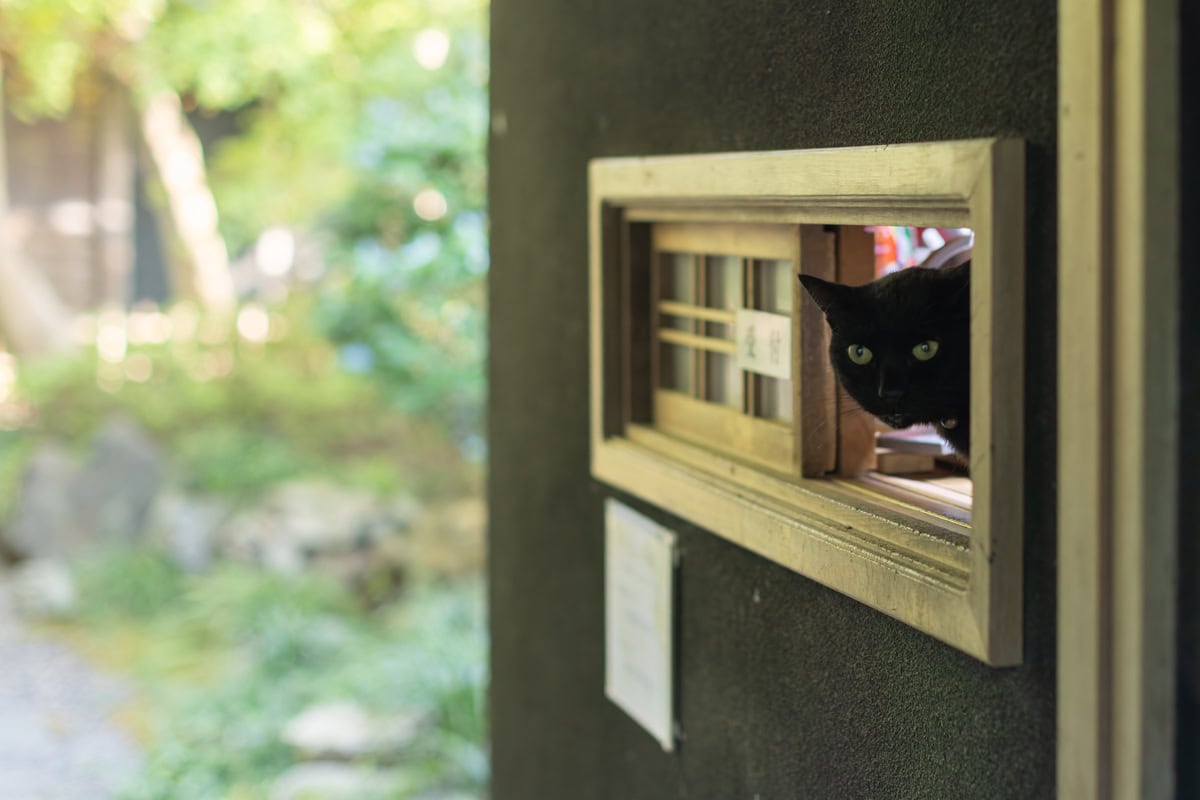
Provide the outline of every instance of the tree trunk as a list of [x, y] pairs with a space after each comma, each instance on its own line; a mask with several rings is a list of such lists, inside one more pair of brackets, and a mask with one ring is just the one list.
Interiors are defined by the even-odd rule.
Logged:
[[153, 168], [166, 196], [169, 227], [174, 241], [171, 254], [177, 294], [197, 300], [205, 308], [220, 313], [230, 312], [237, 301], [225, 243], [219, 231], [217, 208], [208, 182], [200, 141], [183, 112], [178, 93], [162, 91], [143, 101], [139, 109], [139, 130]]

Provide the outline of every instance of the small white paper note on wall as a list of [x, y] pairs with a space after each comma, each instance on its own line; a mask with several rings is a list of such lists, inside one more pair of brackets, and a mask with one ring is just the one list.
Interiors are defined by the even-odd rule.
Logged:
[[606, 501], [606, 695], [654, 736], [667, 752], [674, 748], [673, 626], [676, 534], [615, 500]]
[[790, 316], [742, 308], [736, 311], [735, 331], [737, 342], [737, 365], [739, 369], [777, 378], [788, 379], [792, 378], [792, 337]]

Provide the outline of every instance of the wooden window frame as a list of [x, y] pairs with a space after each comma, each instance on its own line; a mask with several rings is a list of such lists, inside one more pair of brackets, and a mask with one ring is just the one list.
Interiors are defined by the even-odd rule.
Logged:
[[[890, 615], [995, 666], [1020, 664], [1022, 653], [1023, 394], [1024, 316], [1024, 144], [1017, 139], [990, 139], [880, 147], [596, 160], [590, 164], [589, 225], [592, 474], [597, 478]], [[922, 506], [882, 496], [851, 481], [795, 477], [679, 439], [642, 422], [651, 416], [634, 384], [651, 369], [631, 343], [644, 334], [650, 293], [636, 261], [648, 250], [628, 221], [728, 222], [858, 226], [888, 224], [970, 227], [975, 235], [972, 269], [972, 469], [974, 488], [971, 526]]]

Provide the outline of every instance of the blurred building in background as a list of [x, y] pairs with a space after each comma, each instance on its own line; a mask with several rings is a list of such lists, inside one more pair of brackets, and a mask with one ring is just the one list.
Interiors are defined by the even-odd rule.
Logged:
[[169, 297], [168, 264], [159, 225], [148, 201], [145, 156], [139, 146], [134, 116], [126, 90], [109, 82], [94, 82], [71, 113], [62, 120], [43, 118], [26, 124], [8, 113], [4, 119], [8, 153], [8, 227], [12, 246], [22, 251], [28, 262], [45, 276], [65, 306], [74, 312], [104, 307], [125, 307], [142, 299], [162, 303]]

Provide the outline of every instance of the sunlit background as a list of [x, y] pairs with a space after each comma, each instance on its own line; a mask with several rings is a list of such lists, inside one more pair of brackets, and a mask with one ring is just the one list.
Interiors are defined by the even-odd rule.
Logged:
[[487, 795], [486, 649], [482, 586], [486, 236], [485, 147], [487, 73], [486, 0], [0, 0], [0, 665], [0, 796], [30, 798], [409, 798], [463, 800]]

